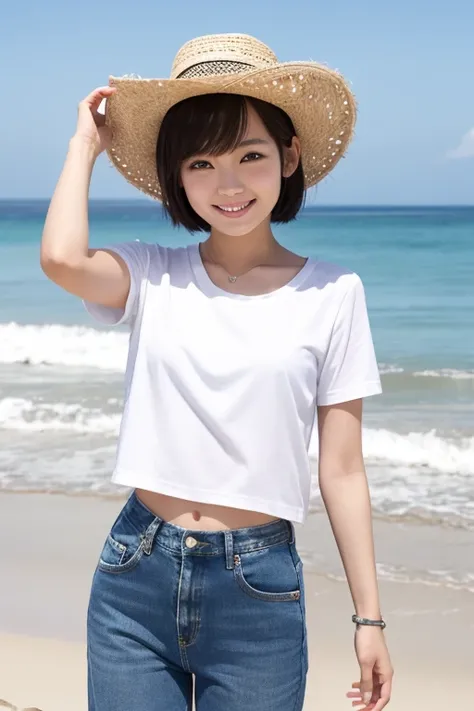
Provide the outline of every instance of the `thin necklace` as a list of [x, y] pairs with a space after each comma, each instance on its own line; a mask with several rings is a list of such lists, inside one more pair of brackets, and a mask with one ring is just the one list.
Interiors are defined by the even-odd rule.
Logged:
[[[228, 281], [232, 283], [235, 283], [237, 279], [250, 271], [260, 265], [255, 265], [247, 270], [238, 275], [230, 275], [227, 271], [221, 264], [217, 262], [211, 257], [211, 258], [207, 257], [207, 259], [218, 266], [220, 266], [227, 274]], [[202, 257], [202, 253], [201, 251], [201, 255]], [[203, 248], [198, 248], [201, 249]]]

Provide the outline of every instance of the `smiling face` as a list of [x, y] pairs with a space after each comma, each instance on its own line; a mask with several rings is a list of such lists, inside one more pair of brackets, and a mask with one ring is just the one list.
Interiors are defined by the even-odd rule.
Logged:
[[255, 109], [248, 103], [247, 127], [242, 139], [235, 149], [221, 155], [197, 154], [184, 161], [181, 168], [180, 178], [187, 197], [191, 206], [198, 215], [215, 229], [222, 233], [236, 235], [249, 233], [264, 221], [270, 219], [270, 215], [278, 200], [280, 193], [282, 175], [290, 175], [296, 167], [299, 159], [299, 140], [294, 136], [292, 147], [284, 149], [283, 162], [276, 142], [270, 135]]
[[231, 94], [207, 94], [184, 100], [173, 106], [164, 117], [158, 136], [156, 152], [157, 173], [162, 189], [164, 211], [175, 225], [182, 225], [192, 232], [215, 230], [233, 235], [248, 233], [264, 221], [287, 222], [295, 218], [304, 200], [304, 176], [300, 157], [301, 147], [292, 122], [288, 115], [278, 107], [257, 99]]

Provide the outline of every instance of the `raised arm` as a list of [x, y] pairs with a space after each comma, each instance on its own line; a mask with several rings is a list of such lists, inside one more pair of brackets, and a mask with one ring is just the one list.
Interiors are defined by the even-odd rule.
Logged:
[[125, 261], [117, 254], [110, 251], [89, 249], [88, 199], [91, 176], [98, 155], [108, 147], [109, 135], [104, 116], [97, 111], [102, 100], [109, 97], [116, 90], [112, 87], [102, 87], [94, 91], [79, 104], [77, 129], [69, 144], [69, 148], [64, 166], [49, 207], [42, 237], [40, 256], [40, 264], [45, 274], [65, 290], [83, 299], [113, 308], [124, 308], [130, 288], [130, 274]]

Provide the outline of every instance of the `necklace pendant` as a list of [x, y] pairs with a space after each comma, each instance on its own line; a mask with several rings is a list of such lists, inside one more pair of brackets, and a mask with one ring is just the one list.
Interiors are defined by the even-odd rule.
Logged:
[[230, 276], [229, 274], [228, 279], [229, 281], [233, 283], [237, 280], [237, 276]]

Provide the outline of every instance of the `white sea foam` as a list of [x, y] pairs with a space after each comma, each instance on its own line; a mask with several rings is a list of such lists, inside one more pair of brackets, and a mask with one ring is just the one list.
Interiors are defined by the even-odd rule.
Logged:
[[474, 379], [474, 370], [460, 370], [445, 368], [437, 370], [431, 370], [429, 369], [421, 371], [417, 371], [412, 374], [416, 377], [424, 377], [447, 378], [458, 380]]
[[404, 369], [400, 366], [383, 363], [379, 363], [379, 371], [381, 375], [386, 374], [394, 374], [403, 373]]
[[369, 459], [383, 461], [388, 461], [392, 463], [418, 467], [427, 467], [432, 470], [447, 473], [452, 473], [470, 475], [474, 474], [474, 437], [467, 437], [456, 439], [448, 439], [438, 436], [435, 429], [425, 433], [413, 432], [406, 434], [399, 434], [385, 429], [371, 430], [364, 430], [364, 455]]
[[103, 414], [99, 408], [85, 408], [77, 404], [34, 402], [28, 399], [9, 397], [0, 400], [0, 428], [33, 432], [46, 431], [66, 431], [87, 434], [99, 434], [115, 436], [118, 432], [121, 418], [120, 414]]
[[125, 367], [128, 343], [128, 333], [116, 331], [103, 331], [81, 326], [43, 325], [21, 325], [14, 323], [0, 324], [0, 364], [27, 363], [33, 365], [49, 364], [55, 365], [98, 368], [104, 370], [122, 372]]
[[[456, 380], [469, 380], [474, 379], [474, 370], [470, 369], [464, 370], [449, 368], [442, 368], [438, 369], [431, 369], [417, 370], [411, 373], [411, 377], [421, 377], [446, 378]], [[379, 371], [381, 375], [396, 375], [406, 372], [404, 368], [395, 364], [379, 363]]]
[[[467, 437], [454, 440], [441, 437], [433, 430], [426, 432], [413, 432], [406, 434], [401, 434], [385, 429], [375, 429], [363, 428], [363, 444], [364, 458], [367, 460], [419, 468], [426, 467], [433, 471], [458, 474], [470, 475], [474, 474], [474, 437]], [[310, 446], [310, 455], [316, 457], [318, 450], [317, 433], [315, 429]]]

